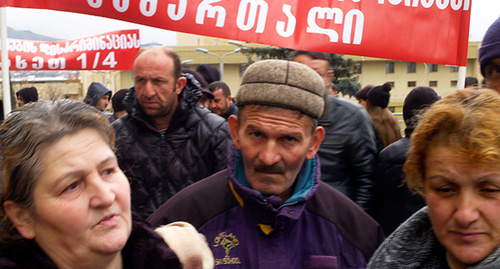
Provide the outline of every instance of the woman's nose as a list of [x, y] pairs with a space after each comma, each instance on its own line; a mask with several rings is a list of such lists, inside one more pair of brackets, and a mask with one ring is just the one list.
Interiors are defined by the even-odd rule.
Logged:
[[98, 177], [92, 180], [92, 186], [89, 190], [91, 197], [90, 205], [94, 208], [103, 207], [108, 207], [112, 205], [115, 200], [116, 196], [115, 192], [112, 189], [111, 185], [105, 181], [100, 178], [100, 176], [96, 176]]

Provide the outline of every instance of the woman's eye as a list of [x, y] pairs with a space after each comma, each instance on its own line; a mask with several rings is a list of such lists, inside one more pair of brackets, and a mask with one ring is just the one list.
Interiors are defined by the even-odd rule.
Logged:
[[80, 183], [79, 181], [74, 181], [76, 182], [73, 182], [66, 187], [63, 191], [63, 193], [66, 192], [70, 192], [78, 188]]
[[103, 170], [102, 174], [103, 176], [107, 176], [112, 174], [116, 171], [115, 170], [114, 168], [111, 168]]
[[453, 188], [449, 187], [440, 187], [435, 189], [437, 190], [436, 191], [440, 193], [447, 194], [452, 192], [453, 190]]

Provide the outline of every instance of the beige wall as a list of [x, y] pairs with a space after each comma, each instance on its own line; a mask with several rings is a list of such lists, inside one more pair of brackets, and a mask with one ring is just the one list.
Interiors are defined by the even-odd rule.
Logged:
[[[402, 103], [409, 91], [415, 87], [408, 87], [408, 81], [415, 81], [417, 86], [429, 86], [429, 81], [437, 81], [437, 86], [433, 87], [440, 95], [445, 96], [458, 88], [452, 85], [452, 81], [458, 81], [458, 72], [451, 72], [451, 66], [439, 65], [437, 72], [430, 72], [429, 68], [429, 64], [420, 63], [416, 63], [416, 73], [407, 73], [407, 62], [356, 56], [346, 56], [345, 57], [351, 58], [355, 61], [361, 62], [362, 68], [362, 73], [353, 75], [358, 77], [362, 87], [369, 84], [376, 85], [380, 85], [386, 82], [394, 82], [394, 87], [391, 92], [391, 103]], [[467, 63], [466, 76], [473, 76], [477, 77], [480, 84], [482, 79], [477, 59], [477, 53], [479, 46], [479, 42], [471, 42], [469, 45], [468, 59]], [[386, 62], [394, 62], [394, 73], [386, 73]]]
[[18, 82], [12, 82], [12, 91], [14, 98], [16, 92], [23, 88], [32, 86], [36, 87], [39, 94], [39, 100], [53, 100], [65, 98], [74, 98], [80, 96], [82, 91], [82, 83], [78, 80], [74, 80], [72, 81], [48, 81], [32, 82], [28, 81]]
[[111, 90], [113, 94], [122, 88], [122, 82], [121, 78], [123, 75], [122, 73], [128, 71], [81, 71], [81, 82], [83, 91], [82, 92], [82, 99], [84, 98], [91, 83], [95, 81], [103, 83], [107, 88]]

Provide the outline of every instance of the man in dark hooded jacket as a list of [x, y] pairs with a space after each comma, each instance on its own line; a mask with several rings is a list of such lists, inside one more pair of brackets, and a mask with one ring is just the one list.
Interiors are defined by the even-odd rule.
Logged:
[[109, 103], [109, 101], [111, 97], [111, 90], [110, 90], [103, 84], [99, 82], [92, 82], [89, 87], [84, 102], [97, 108], [102, 111], [106, 111], [105, 110]]
[[23, 88], [17, 92], [16, 93], [17, 99], [17, 103], [19, 107], [21, 107], [30, 102], [37, 102], [38, 100], [38, 94], [37, 89], [33, 86], [31, 87], [29, 87]]
[[134, 79], [135, 85], [123, 101], [128, 113], [113, 123], [117, 137], [117, 155], [120, 168], [125, 172], [131, 184], [132, 209], [143, 217], [149, 216], [169, 198], [182, 189], [199, 180], [225, 168], [227, 159], [227, 151], [230, 140], [228, 124], [224, 119], [195, 104], [202, 95], [200, 83], [190, 74], [181, 74], [181, 66], [178, 54], [174, 50], [152, 45], [139, 53], [134, 64]]

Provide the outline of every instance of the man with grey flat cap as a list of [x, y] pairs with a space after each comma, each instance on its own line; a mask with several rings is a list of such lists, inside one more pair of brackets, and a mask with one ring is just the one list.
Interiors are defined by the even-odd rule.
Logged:
[[233, 115], [228, 119], [233, 145], [228, 155], [227, 168], [182, 190], [160, 207], [148, 220], [154, 226], [182, 220], [192, 223], [200, 233], [204, 234], [214, 255], [216, 266], [228, 266], [232, 268], [364, 268], [384, 236], [378, 224], [357, 205], [344, 195], [320, 180], [321, 172], [317, 152], [324, 135], [324, 128], [318, 125], [318, 120], [324, 112], [326, 92], [322, 79], [315, 71], [303, 64], [280, 60], [264, 60], [252, 64], [243, 75], [241, 84], [236, 96], [236, 104], [239, 110], [237, 116]]

